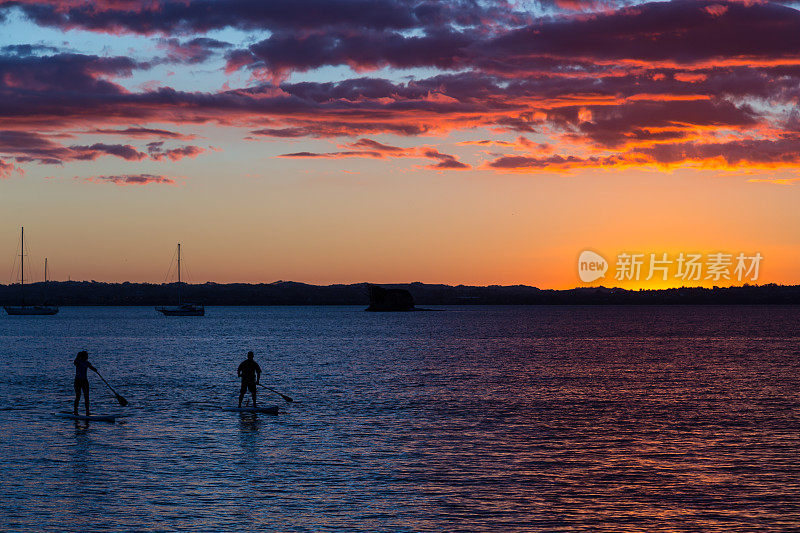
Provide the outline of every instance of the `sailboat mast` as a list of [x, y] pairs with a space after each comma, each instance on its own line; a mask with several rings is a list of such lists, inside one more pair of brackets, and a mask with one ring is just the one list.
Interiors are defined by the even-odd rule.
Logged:
[[45, 258], [44, 271], [44, 282], [47, 283], [47, 270], [48, 262], [47, 258]]
[[21, 286], [24, 285], [24, 227], [21, 227], [21, 245], [20, 243], [21, 248], [20, 252], [21, 262], [21, 270], [20, 274], [21, 278]]
[[177, 257], [177, 261], [178, 283], [178, 304], [181, 305], [181, 246], [178, 242]]

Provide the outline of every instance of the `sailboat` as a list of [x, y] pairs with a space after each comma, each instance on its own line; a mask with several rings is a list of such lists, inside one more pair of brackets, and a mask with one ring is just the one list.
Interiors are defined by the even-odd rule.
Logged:
[[181, 297], [181, 246], [178, 242], [177, 249], [177, 294], [178, 306], [159, 306], [154, 309], [166, 316], [204, 316], [204, 306], [201, 304], [183, 303]]
[[[16, 306], [3, 306], [8, 315], [56, 315], [60, 309], [56, 306], [44, 305], [25, 305], [24, 289], [25, 275], [24, 264], [25, 251], [24, 238], [24, 227], [21, 228], [20, 251], [20, 290], [22, 297], [22, 305]], [[47, 281], [46, 276], [47, 260], [45, 260], [45, 284]]]

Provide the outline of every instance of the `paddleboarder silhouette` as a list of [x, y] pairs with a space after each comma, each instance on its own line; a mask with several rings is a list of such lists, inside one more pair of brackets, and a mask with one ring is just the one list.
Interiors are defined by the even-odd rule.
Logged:
[[78, 414], [78, 408], [82, 394], [83, 394], [85, 405], [86, 416], [90, 416], [89, 384], [87, 374], [87, 370], [97, 371], [88, 360], [88, 351], [79, 351], [75, 359], [74, 363], [76, 370], [74, 382], [74, 386], [75, 396], [73, 412], [74, 416]]
[[260, 382], [261, 368], [254, 360], [254, 353], [250, 350], [247, 355], [247, 359], [238, 366], [237, 374], [241, 379], [241, 385], [238, 406], [240, 409], [242, 406], [242, 401], [246, 391], [249, 389], [251, 393], [253, 402], [253, 408], [257, 407], [257, 394], [256, 387]]

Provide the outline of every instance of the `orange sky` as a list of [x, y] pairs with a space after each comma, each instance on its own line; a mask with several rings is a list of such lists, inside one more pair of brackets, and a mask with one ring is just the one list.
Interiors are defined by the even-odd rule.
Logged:
[[[52, 279], [163, 282], [177, 241], [182, 243], [191, 281], [270, 282], [281, 279], [314, 283], [405, 282], [532, 285], [544, 288], [580, 287], [576, 261], [582, 250], [595, 250], [613, 262], [619, 253], [762, 254], [759, 283], [800, 284], [800, 191], [800, 8], [773, 3], [724, 1], [673, 2], [478, 2], [354, 0], [344, 3], [303, 0], [251, 10], [229, 0], [211, 17], [200, 0], [101, 2], [31, 0], [0, 4], [0, 248], [0, 267], [10, 274], [20, 226], [27, 227], [34, 279], [41, 278], [42, 258], [49, 257]], [[638, 288], [682, 285], [680, 279], [615, 281], [613, 267], [606, 278], [593, 283]], [[708, 286], [739, 282], [704, 278], [696, 283]]]
[[[20, 181], [7, 183], [0, 223], [0, 248], [6, 250], [6, 273], [18, 238], [18, 224], [24, 223], [35, 268], [47, 254], [52, 279], [93, 279], [101, 281], [163, 281], [176, 243], [181, 240], [191, 281], [268, 282], [280, 279], [328, 284], [366, 281], [486, 284], [524, 284], [553, 288], [578, 287], [577, 255], [585, 249], [596, 250], [612, 261], [619, 252], [662, 253], [760, 252], [764, 256], [759, 283], [798, 283], [800, 215], [796, 210], [798, 189], [791, 186], [748, 182], [749, 176], [722, 176], [692, 171], [662, 173], [585, 171], [575, 174], [499, 175], [483, 171], [466, 174], [388, 171], [374, 162], [359, 160], [339, 169], [327, 164], [286, 161], [248, 177], [231, 169], [222, 184], [218, 173], [227, 166], [198, 165], [191, 180], [177, 186], [157, 188], [99, 187], [70, 180], [43, 180], [34, 186]], [[594, 283], [632, 287], [663, 286], [659, 282], [623, 283], [605, 280]]]

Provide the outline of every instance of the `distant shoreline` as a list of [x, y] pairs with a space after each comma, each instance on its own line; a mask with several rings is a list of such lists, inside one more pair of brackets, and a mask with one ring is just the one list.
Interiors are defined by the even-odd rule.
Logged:
[[[417, 306], [446, 305], [728, 305], [800, 304], [800, 285], [769, 285], [707, 288], [696, 287], [644, 290], [630, 290], [615, 288], [591, 287], [561, 290], [543, 289], [523, 285], [503, 286], [477, 286], [412, 283], [379, 284], [383, 287], [405, 289], [410, 292]], [[182, 284], [183, 301], [201, 303], [210, 306], [280, 306], [369, 305], [368, 283], [320, 285], [282, 281], [266, 284], [230, 283]], [[64, 306], [149, 306], [173, 304], [176, 297], [175, 284], [126, 283], [108, 283], [85, 281], [35, 283], [25, 286], [26, 303], [33, 304], [45, 303]], [[20, 288], [16, 285], [0, 285], [0, 305], [15, 305], [20, 303]]]

